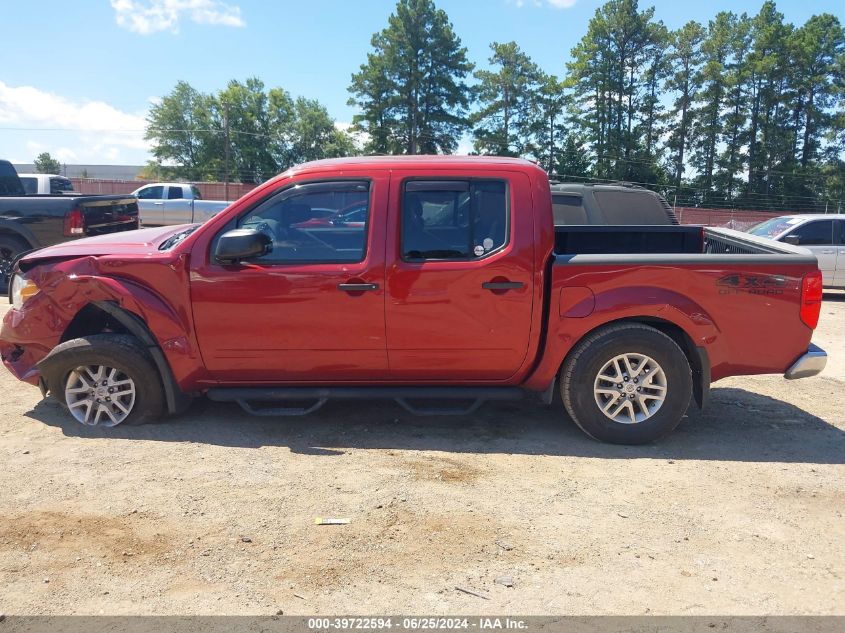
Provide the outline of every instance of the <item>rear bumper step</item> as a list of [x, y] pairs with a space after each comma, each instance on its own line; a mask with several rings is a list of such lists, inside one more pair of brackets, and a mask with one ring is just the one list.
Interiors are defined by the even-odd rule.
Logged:
[[[393, 399], [409, 412], [418, 415], [463, 415], [473, 412], [486, 401], [521, 400], [526, 393], [521, 389], [513, 387], [310, 387], [284, 387], [280, 388], [212, 388], [207, 393], [209, 400], [221, 402], [236, 402], [246, 411], [254, 415], [277, 416], [301, 416], [318, 410], [330, 399], [356, 400]], [[466, 406], [419, 406], [412, 404], [410, 400], [449, 401], [468, 401]], [[299, 401], [310, 401], [310, 406], [289, 408], [255, 406], [259, 403]]]
[[802, 356], [785, 372], [784, 377], [788, 379], [797, 379], [815, 376], [820, 373], [825, 368], [827, 360], [827, 355], [825, 351], [814, 344], [810, 344], [807, 352]]

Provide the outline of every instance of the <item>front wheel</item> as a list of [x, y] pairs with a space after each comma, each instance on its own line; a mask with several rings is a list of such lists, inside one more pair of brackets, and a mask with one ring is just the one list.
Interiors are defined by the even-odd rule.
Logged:
[[98, 334], [70, 340], [57, 346], [38, 366], [52, 396], [60, 402], [77, 422], [89, 426], [112, 427], [122, 424], [142, 424], [161, 416], [164, 408], [163, 392], [158, 373], [151, 358], [134, 337], [120, 334]]
[[692, 391], [691, 369], [685, 354], [673, 339], [654, 328], [640, 324], [630, 323], [608, 326], [588, 336], [571, 352], [561, 371], [560, 390], [564, 405], [571, 418], [586, 433], [597, 440], [620, 444], [642, 444], [654, 441], [674, 430], [680, 422], [689, 404]]
[[14, 261], [20, 254], [30, 249], [29, 245], [21, 239], [7, 235], [0, 235], [0, 292], [4, 292], [8, 289], [9, 281], [12, 271]]

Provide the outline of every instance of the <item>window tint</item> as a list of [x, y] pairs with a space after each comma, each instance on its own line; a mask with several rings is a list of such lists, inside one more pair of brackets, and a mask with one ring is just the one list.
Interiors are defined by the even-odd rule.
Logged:
[[26, 194], [29, 195], [33, 195], [37, 193], [37, 179], [33, 177], [21, 177], [20, 180]]
[[820, 220], [805, 224], [790, 232], [788, 235], [796, 235], [800, 237], [800, 245], [831, 245], [833, 242], [833, 220]]
[[598, 190], [594, 192], [595, 199], [603, 214], [607, 224], [648, 225], [666, 225], [671, 223], [667, 216], [666, 211], [657, 197], [649, 193], [634, 190], [614, 191], [604, 191]]
[[508, 242], [508, 209], [506, 184], [501, 181], [428, 181], [416, 180], [405, 183], [402, 210], [402, 254], [405, 259], [477, 259], [501, 248]]
[[555, 225], [581, 225], [588, 224], [586, 212], [583, 206], [583, 196], [576, 194], [553, 194], [552, 198], [554, 219]]
[[[273, 240], [272, 252], [256, 260], [269, 263], [312, 262], [355, 262], [363, 260], [366, 248], [367, 226], [369, 211], [369, 187], [367, 182], [354, 181], [307, 184], [287, 189], [264, 203], [241, 219], [238, 226], [262, 231]], [[349, 218], [355, 212], [354, 219]]]
[[183, 192], [183, 188], [181, 187], [170, 186], [168, 189], [168, 199], [183, 199], [184, 197]]
[[161, 199], [163, 195], [164, 186], [152, 186], [146, 188], [139, 191], [137, 195], [138, 198], [143, 200], [154, 199]]
[[54, 177], [50, 177], [50, 194], [60, 194], [66, 192], [73, 192], [73, 186], [72, 181], [66, 178]]

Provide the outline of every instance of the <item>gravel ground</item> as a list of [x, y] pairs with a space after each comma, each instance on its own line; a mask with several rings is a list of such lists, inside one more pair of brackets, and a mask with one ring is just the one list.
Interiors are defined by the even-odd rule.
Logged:
[[[646, 614], [844, 614], [845, 415], [839, 396], [845, 380], [845, 294], [832, 293], [826, 297], [817, 339], [834, 357], [821, 377], [790, 383], [777, 376], [729, 379], [716, 384], [711, 409], [703, 415], [693, 411], [672, 436], [653, 447], [621, 447], [598, 444], [584, 437], [559, 410], [532, 403], [486, 405], [474, 415], [454, 418], [414, 418], [392, 403], [331, 404], [311, 417], [279, 420], [249, 417], [237, 408], [199, 401], [187, 415], [161, 424], [101, 431], [79, 426], [33, 389], [0, 370], [0, 614], [270, 614], [393, 613]], [[315, 517], [349, 518], [349, 525], [315, 526]]]

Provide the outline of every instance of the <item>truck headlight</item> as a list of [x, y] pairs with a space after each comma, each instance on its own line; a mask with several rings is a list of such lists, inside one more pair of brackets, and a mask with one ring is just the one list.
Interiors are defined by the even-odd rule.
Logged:
[[11, 303], [15, 309], [20, 309], [24, 302], [39, 292], [38, 288], [34, 282], [26, 278], [20, 274], [14, 274], [10, 284], [9, 295]]

